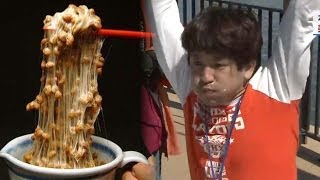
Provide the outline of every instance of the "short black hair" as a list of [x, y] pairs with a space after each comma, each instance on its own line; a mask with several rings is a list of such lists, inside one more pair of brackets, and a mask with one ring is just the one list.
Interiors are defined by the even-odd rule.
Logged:
[[261, 50], [262, 43], [261, 30], [255, 14], [251, 11], [243, 9], [210, 6], [198, 14], [191, 22], [187, 24], [181, 36], [182, 42], [182, 46], [190, 53], [197, 51], [204, 51], [207, 53], [212, 54], [219, 58], [229, 58], [236, 62], [239, 70], [253, 61], [257, 61]]

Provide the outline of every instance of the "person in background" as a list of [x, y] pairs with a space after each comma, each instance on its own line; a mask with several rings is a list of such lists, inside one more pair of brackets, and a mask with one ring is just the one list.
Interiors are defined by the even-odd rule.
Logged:
[[[148, 151], [152, 156], [155, 162], [154, 163], [156, 168], [157, 180], [161, 180], [161, 161], [163, 153], [167, 159], [169, 155], [177, 155], [180, 153], [180, 149], [172, 115], [169, 104], [169, 100], [166, 88], [171, 88], [170, 84], [163, 73], [161, 68], [158, 63], [157, 58], [152, 43], [152, 37], [148, 37], [143, 40], [142, 49], [143, 49], [141, 61], [142, 80], [141, 91], [141, 133], [146, 147]], [[150, 32], [150, 28], [145, 20], [143, 24], [145, 31]], [[148, 18], [145, 15], [144, 19]]]
[[[247, 10], [236, 8], [221, 8], [211, 6], [201, 12], [185, 27], [181, 25], [177, 3], [173, 0], [150, 0], [149, 8], [150, 12], [150, 22], [154, 24], [156, 36], [153, 41], [159, 63], [174, 90], [179, 97], [184, 109], [187, 148], [189, 167], [191, 179], [196, 180], [210, 179], [217, 180], [225, 179], [236, 180], [254, 180], [285, 179], [292, 180], [297, 179], [296, 156], [299, 145], [299, 105], [309, 73], [310, 59], [310, 45], [315, 37], [312, 32], [313, 13], [320, 8], [320, 1], [300, 0], [291, 0], [280, 23], [280, 33], [273, 46], [273, 52], [267, 64], [255, 69], [262, 43], [261, 30], [255, 14]], [[143, 171], [147, 172], [150, 166], [145, 166]], [[131, 173], [138, 174], [134, 168]], [[152, 174], [146, 174], [147, 180]]]

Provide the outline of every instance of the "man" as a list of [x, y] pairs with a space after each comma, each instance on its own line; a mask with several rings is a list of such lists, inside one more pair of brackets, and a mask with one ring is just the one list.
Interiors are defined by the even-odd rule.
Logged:
[[299, 102], [304, 91], [307, 78], [309, 73], [310, 57], [310, 44], [315, 37], [312, 32], [312, 12], [320, 9], [320, 0], [291, 0], [280, 24], [280, 32], [273, 48], [273, 55], [265, 66], [260, 67], [255, 73], [256, 63], [261, 46], [261, 34], [255, 15], [250, 12], [238, 9], [225, 9], [210, 7], [199, 14], [185, 28], [180, 23], [178, 7], [174, 0], [151, 0], [150, 9], [157, 37], [154, 42], [159, 63], [183, 105], [186, 127], [186, 138], [189, 166], [191, 178], [195, 180], [204, 179], [258, 180], [271, 179], [297, 179], [296, 160], [296, 153], [298, 149], [299, 125]]

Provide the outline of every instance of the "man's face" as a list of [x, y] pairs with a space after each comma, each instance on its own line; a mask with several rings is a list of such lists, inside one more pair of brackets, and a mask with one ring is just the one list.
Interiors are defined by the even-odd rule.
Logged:
[[239, 95], [244, 91], [247, 81], [251, 77], [254, 70], [254, 65], [250, 65], [250, 67], [245, 67], [241, 70], [238, 70], [236, 63], [230, 59], [226, 58], [218, 59], [214, 56], [203, 51], [190, 53], [190, 66], [192, 74], [192, 78], [193, 88], [194, 92], [199, 96], [200, 101], [207, 105], [211, 106], [218, 105], [227, 105]]

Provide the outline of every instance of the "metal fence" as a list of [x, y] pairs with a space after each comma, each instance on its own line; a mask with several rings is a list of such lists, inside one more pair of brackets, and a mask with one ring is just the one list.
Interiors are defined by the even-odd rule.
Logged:
[[[273, 40], [278, 34], [279, 23], [280, 23], [283, 13], [283, 9], [271, 8], [252, 5], [242, 3], [238, 3], [226, 1], [212, 0], [177, 0], [179, 6], [180, 12], [180, 16], [184, 25], [185, 25], [197, 14], [206, 7], [211, 6], [230, 7], [243, 8], [252, 11], [256, 14], [261, 27], [263, 39], [263, 45], [261, 50], [260, 59], [261, 64], [265, 63], [272, 54], [272, 44]], [[317, 37], [312, 44], [311, 48], [312, 52], [312, 57], [310, 69], [310, 73], [306, 87], [306, 90], [301, 101], [300, 128], [301, 143], [306, 143], [306, 136], [314, 139], [320, 141], [320, 136], [319, 132], [320, 126], [320, 72], [320, 68], [320, 41]]]

